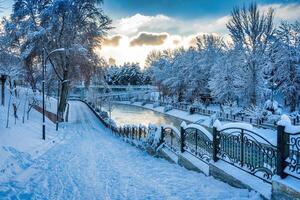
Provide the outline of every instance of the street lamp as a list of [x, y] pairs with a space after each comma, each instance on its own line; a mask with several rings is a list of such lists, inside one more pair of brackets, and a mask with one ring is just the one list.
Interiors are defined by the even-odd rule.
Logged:
[[[45, 71], [46, 67], [47, 59], [49, 59], [50, 55], [56, 52], [63, 52], [67, 50], [64, 48], [58, 48], [60, 49], [56, 49], [52, 51], [48, 54], [46, 58], [45, 59], [45, 54], [46, 52], [44, 48], [43, 55], [43, 71], [42, 75], [43, 79], [42, 84], [42, 90], [43, 96], [42, 100], [43, 104], [43, 116], [42, 120], [43, 118], [42, 133], [42, 138], [44, 141], [46, 137], [45, 132]], [[60, 76], [57, 73], [57, 72], [53, 66], [55, 72], [58, 77]]]

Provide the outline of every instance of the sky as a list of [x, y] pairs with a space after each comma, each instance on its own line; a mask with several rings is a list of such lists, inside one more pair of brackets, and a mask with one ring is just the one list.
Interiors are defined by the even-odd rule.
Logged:
[[[104, 0], [104, 4], [101, 6], [103, 10], [113, 21], [113, 29], [109, 32], [101, 47], [96, 51], [108, 61], [119, 65], [125, 62], [139, 62], [143, 68], [147, 54], [152, 50], [174, 49], [182, 46], [186, 48], [195, 45], [195, 37], [204, 34], [216, 34], [220, 35], [226, 39], [228, 36], [228, 32], [226, 28], [226, 24], [230, 18], [230, 13], [232, 8], [253, 2], [248, 0]], [[300, 20], [300, 0], [256, 0], [259, 7], [263, 12], [267, 12], [270, 7], [275, 9], [275, 24], [277, 24], [282, 20], [286, 20], [292, 22], [296, 20]], [[10, 13], [13, 0], [4, 0], [4, 14], [6, 15]]]

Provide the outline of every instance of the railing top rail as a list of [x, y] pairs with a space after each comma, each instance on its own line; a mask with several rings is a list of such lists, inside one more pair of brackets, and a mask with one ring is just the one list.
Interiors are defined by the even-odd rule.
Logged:
[[243, 130], [244, 132], [244, 134], [246, 134], [250, 136], [258, 142], [267, 144], [275, 148], [277, 145], [277, 141], [270, 140], [262, 136], [261, 134], [254, 130], [253, 126], [251, 124], [243, 123], [238, 123], [240, 122], [234, 123], [227, 123], [223, 125], [217, 120], [216, 121], [214, 124], [214, 127], [216, 127], [218, 131], [229, 134], [232, 134], [236, 132], [228, 132], [226, 131], [233, 130]]
[[213, 136], [211, 132], [210, 132], [205, 128], [202, 126], [198, 124], [191, 124], [187, 125], [184, 123], [180, 126], [183, 126], [181, 127], [185, 129], [185, 130], [190, 128], [199, 130], [203, 133], [211, 140], [213, 140]]
[[280, 120], [277, 124], [285, 127], [284, 132], [285, 130], [285, 133], [292, 135], [299, 135], [300, 133], [300, 126], [298, 126], [292, 125], [290, 118], [286, 115], [282, 115]]
[[226, 129], [245, 129], [243, 130], [253, 131], [253, 126], [251, 124], [245, 123], [236, 122], [228, 123], [222, 125], [219, 120], [216, 120], [214, 124], [212, 125], [217, 128], [218, 131], [224, 131]]

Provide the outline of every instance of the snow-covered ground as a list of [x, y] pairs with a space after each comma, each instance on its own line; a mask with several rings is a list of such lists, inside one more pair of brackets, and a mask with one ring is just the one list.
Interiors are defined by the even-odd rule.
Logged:
[[[50, 148], [61, 141], [65, 135], [61, 134], [64, 130], [62, 126], [58, 132], [55, 131], [55, 124], [46, 118], [46, 140], [42, 141], [42, 114], [31, 108], [28, 121], [25, 109], [25, 119], [23, 124], [22, 120], [24, 109], [24, 105], [27, 110], [26, 95], [29, 93], [27, 89], [19, 88], [19, 98], [13, 100], [18, 104], [18, 118], [15, 125], [15, 122], [12, 111], [12, 105], [10, 109], [9, 125], [6, 129], [7, 112], [9, 100], [9, 95], [6, 89], [6, 99], [5, 106], [0, 106], [0, 177], [0, 182], [8, 181], [9, 179], [22, 171], [34, 162], [34, 160], [42, 155]], [[50, 111], [52, 102], [47, 101], [47, 107]]]
[[[21, 169], [9, 176], [5, 173], [1, 172], [3, 176], [8, 178], [0, 180], [0, 199], [7, 199], [156, 199], [260, 199], [259, 194], [246, 190], [234, 188], [224, 183], [198, 173], [190, 171], [161, 159], [155, 158], [140, 150], [124, 142], [112, 134], [100, 124], [98, 120], [88, 108], [82, 102], [71, 102], [70, 115], [70, 122], [57, 133], [61, 140], [56, 142], [44, 153], [34, 157], [35, 150], [47, 146], [40, 138], [39, 114], [34, 115], [37, 121], [28, 122], [28, 126], [32, 123], [32, 130], [20, 123], [20, 127], [14, 127], [9, 130], [1, 129], [1, 137], [11, 135], [11, 138], [4, 142], [1, 138], [1, 149], [16, 149], [8, 152], [8, 158], [16, 162]], [[49, 134], [55, 136], [54, 126], [47, 122]], [[10, 140], [19, 140], [14, 143]]]

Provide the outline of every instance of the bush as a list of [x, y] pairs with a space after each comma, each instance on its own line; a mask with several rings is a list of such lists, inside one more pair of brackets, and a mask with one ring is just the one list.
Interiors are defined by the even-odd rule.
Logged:
[[196, 107], [194, 106], [190, 106], [189, 108], [189, 112], [190, 114], [194, 114], [196, 110]]

